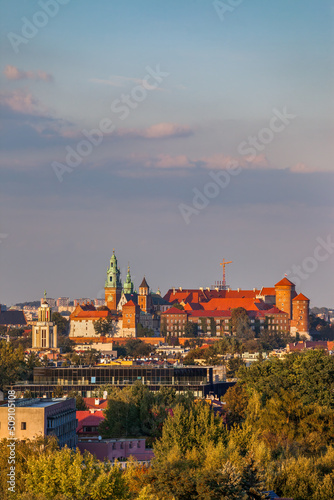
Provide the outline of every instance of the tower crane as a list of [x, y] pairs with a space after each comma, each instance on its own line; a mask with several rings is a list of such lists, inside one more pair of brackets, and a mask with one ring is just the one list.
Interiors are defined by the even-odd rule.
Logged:
[[234, 261], [225, 261], [225, 259], [224, 258], [222, 263], [219, 264], [223, 266], [223, 276], [222, 289], [225, 290], [226, 288], [226, 265], [231, 263]]

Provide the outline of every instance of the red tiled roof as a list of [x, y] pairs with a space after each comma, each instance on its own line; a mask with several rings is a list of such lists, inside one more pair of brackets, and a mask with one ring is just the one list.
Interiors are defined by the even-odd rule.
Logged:
[[263, 287], [260, 292], [260, 295], [269, 295], [274, 296], [276, 294], [275, 287]]
[[293, 283], [285, 277], [277, 283], [276, 282], [275, 287], [280, 286], [295, 286], [294, 283]]
[[[99, 410], [106, 409], [107, 407], [108, 402], [106, 399], [94, 398], [84, 398], [84, 401], [88, 409], [101, 409]], [[97, 406], [95, 403], [98, 399], [99, 403]]]
[[223, 311], [234, 309], [240, 307], [242, 307], [248, 311], [251, 310], [260, 310], [269, 308], [271, 307], [264, 303], [261, 299], [245, 298], [235, 298], [231, 299], [227, 298], [226, 299], [222, 298], [212, 299], [206, 303], [202, 303], [204, 309], [207, 310], [225, 310]]
[[97, 426], [101, 423], [100, 422], [104, 420], [104, 415], [102, 411], [97, 411], [93, 413], [92, 414], [89, 410], [87, 411], [77, 411], [76, 413], [76, 417], [78, 421], [78, 424], [76, 432], [82, 432], [83, 427], [86, 426]]
[[130, 300], [124, 304], [123, 308], [127, 306], [136, 306], [136, 305], [133, 300]]
[[105, 310], [99, 311], [94, 310], [91, 310], [87, 311], [80, 311], [76, 316], [75, 314], [74, 318], [107, 318], [110, 312]]
[[182, 310], [179, 309], [175, 307], [172, 307], [166, 311], [160, 314], [163, 314], [161, 315], [172, 314], [187, 314], [186, 311]]
[[306, 296], [301, 293], [297, 295], [293, 300], [294, 301], [309, 301], [309, 300]]
[[273, 306], [273, 307], [267, 310], [266, 313], [271, 314], [283, 314], [287, 315], [288, 314], [284, 312], [279, 309], [275, 306]]

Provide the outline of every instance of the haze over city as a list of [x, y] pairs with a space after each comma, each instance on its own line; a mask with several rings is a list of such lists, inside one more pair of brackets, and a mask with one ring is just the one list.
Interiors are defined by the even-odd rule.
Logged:
[[334, 232], [333, 227], [333, 1], [245, 1], [225, 11], [216, 1], [183, 1], [58, 1], [58, 12], [42, 9], [43, 2], [1, 1], [1, 133], [2, 207], [0, 221], [1, 288], [0, 303], [10, 304], [40, 298], [46, 288], [49, 297], [102, 297], [107, 265], [115, 247], [124, 282], [128, 261], [136, 288], [145, 275], [152, 290], [174, 287], [208, 287], [221, 278], [221, 259], [234, 261], [227, 269], [227, 282], [233, 289], [272, 286], [286, 274], [316, 306], [333, 307]]

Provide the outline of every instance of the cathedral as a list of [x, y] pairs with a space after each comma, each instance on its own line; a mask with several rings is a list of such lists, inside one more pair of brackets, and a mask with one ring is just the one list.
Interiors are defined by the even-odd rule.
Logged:
[[156, 331], [159, 327], [158, 320], [154, 312], [154, 306], [151, 292], [145, 276], [139, 288], [139, 293], [135, 292], [130, 272], [130, 266], [128, 266], [126, 278], [123, 285], [121, 281], [121, 275], [114, 249], [110, 260], [104, 287], [105, 293], [105, 305], [101, 308], [96, 309], [93, 303], [87, 303], [83, 305], [78, 305], [70, 317], [70, 337], [78, 337], [89, 338], [100, 337], [100, 334], [96, 332], [95, 324], [97, 321], [104, 322], [108, 321], [110, 326], [109, 333], [105, 336], [118, 337], [136, 337], [139, 323]]

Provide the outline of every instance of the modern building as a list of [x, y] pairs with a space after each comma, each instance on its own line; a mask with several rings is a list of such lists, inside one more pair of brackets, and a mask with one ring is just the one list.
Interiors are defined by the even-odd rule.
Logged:
[[65, 307], [65, 308], [69, 307], [70, 300], [69, 297], [59, 297], [56, 302], [58, 308], [59, 307]]
[[0, 439], [13, 439], [13, 435], [8, 427], [8, 418], [9, 410], [15, 407], [15, 438], [20, 440], [33, 439], [40, 436], [44, 437], [54, 435], [57, 437], [60, 447], [67, 446], [71, 448], [75, 447], [77, 443], [76, 430], [77, 425], [75, 403], [75, 398], [68, 399], [56, 398], [49, 399], [45, 398], [40, 399], [36, 398], [34, 399], [15, 399], [13, 403], [9, 403], [10, 409], [7, 404], [0, 406]]
[[13, 388], [19, 396], [29, 389], [34, 396], [51, 396], [59, 385], [65, 394], [73, 390], [77, 391], [84, 397], [91, 397], [98, 396], [101, 386], [108, 385], [114, 385], [121, 388], [131, 385], [138, 381], [154, 392], [165, 386], [174, 388], [177, 393], [193, 392], [195, 397], [203, 397], [211, 393], [219, 396], [225, 393], [229, 385], [219, 376], [219, 367], [179, 366], [165, 366], [149, 364], [145, 365], [119, 366], [115, 365], [74, 367], [35, 367], [33, 373], [33, 383], [14, 384]]

